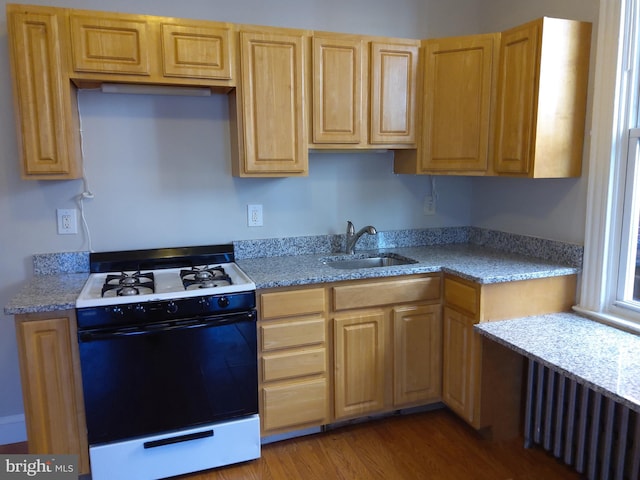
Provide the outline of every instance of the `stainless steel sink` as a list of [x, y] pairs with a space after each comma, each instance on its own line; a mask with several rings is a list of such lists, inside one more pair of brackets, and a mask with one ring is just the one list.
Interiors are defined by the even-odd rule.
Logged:
[[325, 259], [324, 263], [333, 268], [342, 269], [376, 268], [380, 267], [404, 265], [418, 263], [416, 260], [391, 253], [389, 254], [380, 254], [363, 257], [345, 256]]

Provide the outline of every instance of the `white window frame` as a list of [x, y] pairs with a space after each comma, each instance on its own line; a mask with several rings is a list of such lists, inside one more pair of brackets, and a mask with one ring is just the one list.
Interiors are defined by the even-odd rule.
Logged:
[[629, 259], [636, 254], [631, 247], [625, 249], [630, 234], [637, 236], [639, 208], [637, 198], [630, 195], [625, 185], [638, 177], [637, 152], [640, 130], [631, 130], [637, 123], [639, 66], [635, 35], [640, 0], [601, 0], [597, 44], [591, 147], [590, 152], [583, 271], [579, 303], [573, 308], [578, 312], [622, 328], [640, 333], [640, 309], [637, 304], [619, 300], [629, 296], [629, 290], [624, 288], [630, 278]]

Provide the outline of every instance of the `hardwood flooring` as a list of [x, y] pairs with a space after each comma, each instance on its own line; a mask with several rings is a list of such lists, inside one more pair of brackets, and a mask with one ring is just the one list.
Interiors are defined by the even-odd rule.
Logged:
[[506, 442], [492, 442], [484, 439], [475, 431], [446, 409], [410, 415], [390, 417], [360, 424], [343, 427], [320, 434], [288, 440], [263, 446], [261, 459], [255, 461], [221, 468], [204, 473], [182, 476], [184, 480], [383, 480], [579, 480], [579, 475], [547, 453], [539, 449], [524, 449], [522, 439]]
[[[364, 423], [337, 428], [324, 433], [274, 443], [262, 446], [262, 457], [257, 460], [200, 473], [182, 476], [181, 480], [429, 480], [579, 480], [580, 476], [547, 453], [537, 448], [524, 449], [522, 439], [505, 442], [492, 442], [485, 439], [445, 408], [433, 411], [374, 420]], [[0, 446], [0, 453], [26, 453], [26, 444]]]

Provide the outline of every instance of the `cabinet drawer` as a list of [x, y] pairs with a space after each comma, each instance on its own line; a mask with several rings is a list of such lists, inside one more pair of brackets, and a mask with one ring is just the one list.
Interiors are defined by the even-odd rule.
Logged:
[[279, 385], [265, 386], [262, 391], [262, 408], [261, 415], [263, 423], [263, 430], [268, 431], [287, 427], [326, 423], [327, 419], [328, 403], [327, 398], [328, 386], [326, 378], [318, 378], [313, 380]]
[[302, 351], [287, 351], [279, 353], [275, 353], [265, 354], [262, 358], [262, 380], [266, 382], [310, 375], [326, 373], [326, 350], [323, 346], [318, 348], [306, 349]]
[[426, 277], [424, 278], [402, 279], [374, 282], [364, 282], [351, 285], [333, 287], [333, 298], [335, 310], [367, 307], [401, 303], [434, 300], [440, 300], [440, 277]]
[[260, 313], [262, 319], [268, 319], [288, 316], [308, 314], [324, 312], [325, 308], [325, 291], [322, 287], [315, 289], [311, 289], [265, 293], [260, 296]]
[[284, 322], [263, 324], [260, 326], [261, 340], [261, 347], [262, 351], [266, 351], [322, 343], [325, 341], [325, 319], [322, 317], [313, 317]]
[[444, 299], [446, 304], [452, 306], [456, 307], [474, 316], [478, 314], [479, 310], [479, 290], [474, 286], [445, 276], [444, 283]]

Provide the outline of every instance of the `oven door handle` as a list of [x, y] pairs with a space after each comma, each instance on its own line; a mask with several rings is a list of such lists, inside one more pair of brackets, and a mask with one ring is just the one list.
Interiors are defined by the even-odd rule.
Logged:
[[164, 438], [162, 439], [144, 442], [143, 447], [145, 449], [155, 448], [163, 446], [205, 438], [212, 437], [214, 436], [214, 430], [207, 430], [205, 431], [176, 436]]
[[83, 331], [78, 332], [78, 338], [80, 342], [86, 342], [103, 340], [126, 337], [152, 335], [168, 332], [199, 328], [212, 327], [247, 321], [255, 321], [256, 317], [256, 310], [251, 311], [196, 319], [182, 320], [167, 322], [162, 322], [142, 326], [126, 327], [115, 329], [99, 329]]

